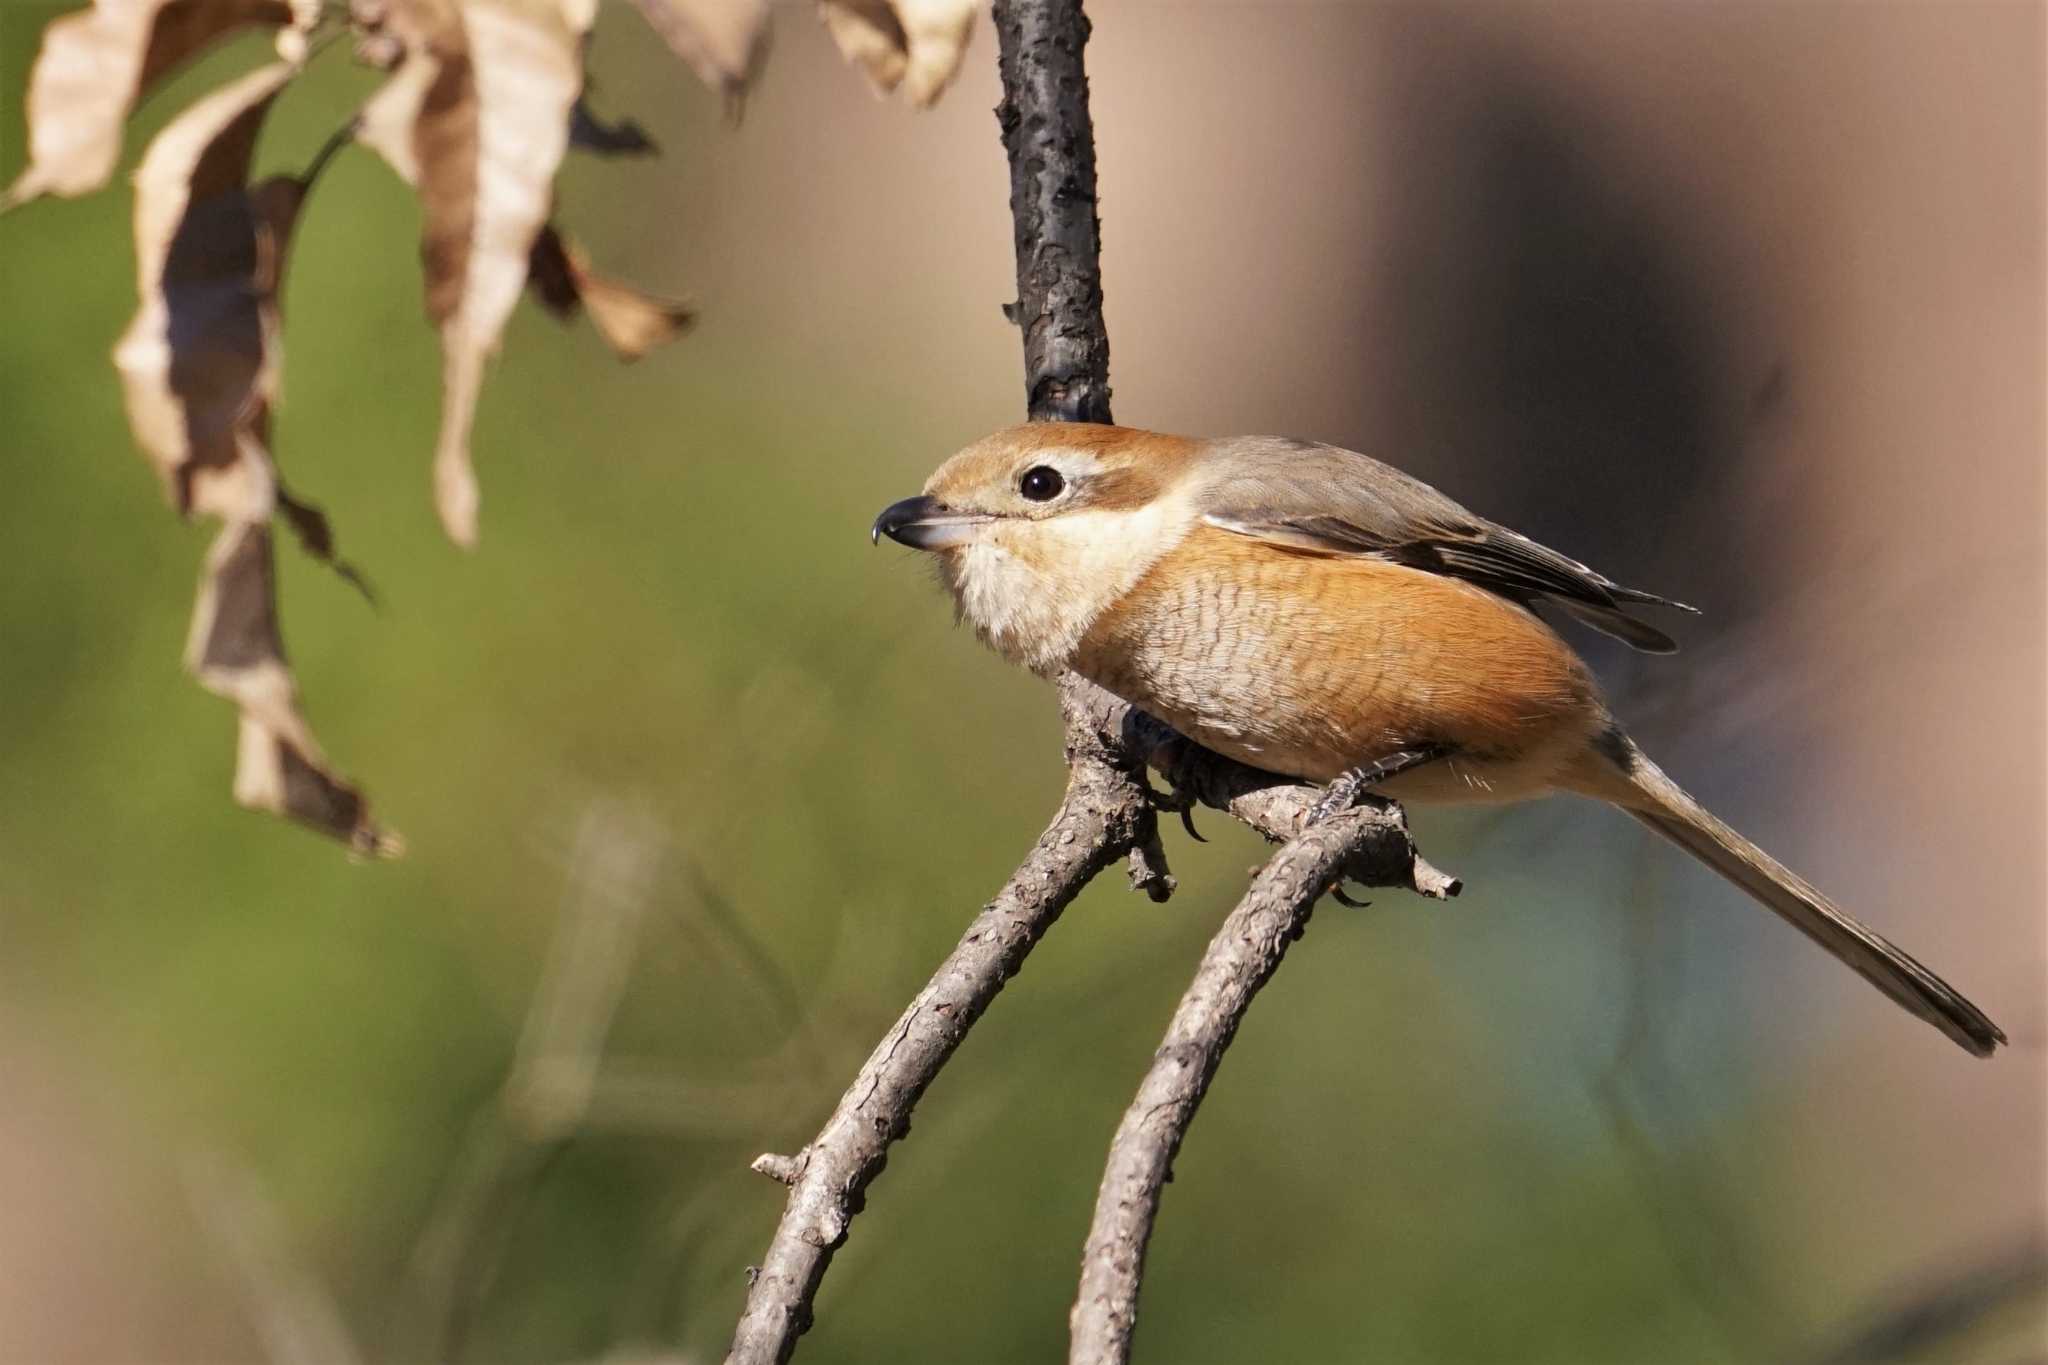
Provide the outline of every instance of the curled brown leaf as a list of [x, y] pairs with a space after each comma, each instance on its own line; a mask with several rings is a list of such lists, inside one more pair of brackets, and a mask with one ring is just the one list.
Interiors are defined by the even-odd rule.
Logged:
[[211, 45], [248, 26], [308, 29], [318, 16], [318, 0], [98, 0], [92, 7], [54, 19], [44, 31], [41, 48], [31, 71], [27, 99], [30, 163], [0, 199], [0, 210], [46, 194], [77, 197], [105, 185], [120, 155], [123, 125], [135, 102], [166, 74]]
[[201, 99], [154, 139], [135, 175], [134, 227], [140, 309], [114, 350], [132, 428], [178, 510], [244, 520], [264, 520], [273, 509], [274, 481], [260, 441], [279, 382], [275, 286], [303, 190], [295, 181], [272, 181], [260, 196], [247, 193], [246, 181], [257, 134], [271, 102], [296, 70], [288, 62], [258, 69]]
[[342, 841], [359, 853], [394, 856], [403, 851], [399, 837], [372, 824], [364, 795], [332, 772], [305, 724], [283, 648], [276, 606], [276, 573], [271, 531], [267, 523], [229, 521], [217, 536], [207, 558], [188, 643], [187, 665], [206, 689], [235, 703], [240, 710], [234, 796], [242, 806], [286, 816]]
[[977, 0], [820, 0], [820, 15], [845, 58], [861, 67], [880, 92], [886, 94], [901, 90], [913, 105], [922, 108], [933, 105], [957, 72], [981, 5]]
[[571, 111], [570, 145], [576, 149], [604, 156], [644, 156], [657, 154], [659, 149], [643, 127], [631, 118], [607, 120], [590, 107], [587, 99], [579, 97]]
[[440, 330], [444, 357], [442, 422], [434, 462], [436, 506], [449, 537], [467, 547], [476, 539], [478, 494], [468, 443], [484, 368], [526, 279], [531, 248], [550, 211], [553, 178], [567, 144], [570, 114], [582, 87], [581, 44], [593, 11], [586, 0], [396, 0], [391, 13], [408, 51], [395, 74], [363, 110], [363, 141], [379, 150], [420, 195], [423, 216], [422, 251], [428, 315]]
[[282, 176], [247, 185], [256, 139], [272, 102], [298, 68], [280, 62], [249, 73], [196, 102], [153, 140], [136, 174], [135, 232], [141, 305], [114, 352], [134, 430], [180, 512], [213, 514], [225, 523], [208, 556], [187, 647], [187, 665], [205, 688], [236, 703], [241, 715], [234, 795], [245, 806], [289, 816], [339, 838], [360, 852], [394, 853], [399, 841], [370, 822], [363, 795], [331, 773], [299, 710], [294, 680], [286, 663], [276, 613], [276, 572], [269, 520], [282, 504], [314, 553], [333, 561], [332, 534], [316, 511], [282, 496], [266, 441], [282, 373], [278, 295], [290, 234], [306, 195], [306, 181]]
[[550, 224], [536, 238], [530, 260], [529, 285], [536, 299], [556, 317], [567, 320], [580, 311], [587, 315], [611, 348], [624, 360], [632, 361], [684, 333], [695, 322], [695, 309], [682, 301], [659, 298], [594, 272], [582, 250]]

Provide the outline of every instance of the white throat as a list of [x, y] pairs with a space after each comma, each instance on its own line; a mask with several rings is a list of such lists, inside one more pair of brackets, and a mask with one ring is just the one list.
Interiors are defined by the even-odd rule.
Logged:
[[1196, 521], [1189, 497], [1177, 493], [1132, 510], [1082, 510], [1037, 521], [1009, 520], [991, 523], [968, 544], [943, 556], [944, 573], [962, 616], [996, 652], [1045, 676], [1064, 668], [1100, 614], [1126, 595], [1149, 569], [1187, 534]]

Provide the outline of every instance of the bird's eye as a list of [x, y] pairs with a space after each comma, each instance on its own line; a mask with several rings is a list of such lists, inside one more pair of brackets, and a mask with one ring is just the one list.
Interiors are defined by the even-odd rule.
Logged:
[[1022, 475], [1020, 482], [1020, 491], [1026, 499], [1038, 502], [1050, 501], [1063, 491], [1065, 482], [1061, 474], [1050, 466], [1033, 466]]

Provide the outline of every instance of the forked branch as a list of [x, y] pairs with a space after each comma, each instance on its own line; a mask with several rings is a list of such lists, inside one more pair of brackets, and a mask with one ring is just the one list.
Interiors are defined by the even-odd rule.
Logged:
[[884, 1168], [890, 1146], [907, 1132], [912, 1108], [1004, 984], [1020, 970], [1028, 953], [1093, 877], [1152, 836], [1154, 816], [1142, 786], [1112, 747], [1121, 719], [1090, 705], [1106, 695], [1080, 684], [1060, 688], [1069, 739], [1067, 790], [1054, 819], [1001, 891], [978, 915], [954, 950], [879, 1043], [814, 1141], [793, 1157], [763, 1155], [753, 1168], [792, 1186], [784, 1214], [752, 1282], [728, 1357], [728, 1365], [767, 1365], [787, 1361], [811, 1321], [813, 1297], [870, 1184]]
[[[1287, 838], [1300, 827], [1317, 795], [1315, 788], [1238, 764], [1191, 745], [1104, 690], [1070, 675], [1059, 683], [1059, 698], [1067, 733], [1068, 786], [1060, 808], [1027, 857], [871, 1054], [815, 1139], [796, 1155], [763, 1154], [753, 1168], [792, 1187], [783, 1216], [759, 1269], [755, 1271], [727, 1365], [767, 1365], [787, 1361], [811, 1320], [814, 1295], [895, 1142], [907, 1133], [912, 1109], [975, 1022], [1076, 895], [1097, 874], [1138, 850], [1156, 847], [1157, 799], [1142, 779], [1143, 765], [1152, 764], [1185, 794], [1236, 816], [1271, 838]], [[1373, 812], [1345, 816], [1312, 830], [1310, 848], [1323, 849], [1330, 829], [1343, 836], [1317, 890], [1342, 876], [1373, 885], [1410, 887], [1434, 895], [1456, 894], [1456, 883], [1417, 858], [1399, 816]]]
[[1340, 878], [1354, 876], [1372, 885], [1401, 886], [1438, 898], [1457, 894], [1458, 884], [1415, 856], [1399, 806], [1377, 803], [1336, 814], [1298, 835], [1272, 856], [1213, 939], [1113, 1140], [1084, 1254], [1078, 1295], [1070, 1316], [1070, 1365], [1120, 1365], [1128, 1361], [1146, 1250], [1171, 1165], [1223, 1056], [1255, 995], [1275, 973], [1289, 945], [1305, 931], [1315, 902]]

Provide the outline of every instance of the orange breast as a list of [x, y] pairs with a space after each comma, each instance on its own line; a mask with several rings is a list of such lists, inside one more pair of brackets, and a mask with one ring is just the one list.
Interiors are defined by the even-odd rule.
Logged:
[[1128, 595], [1096, 621], [1072, 660], [1076, 670], [1209, 747], [1257, 766], [1318, 781], [1403, 748], [1428, 743], [1449, 745], [1458, 757], [1389, 785], [1392, 794], [1429, 799], [1513, 799], [1549, 790], [1551, 778], [1607, 721], [1587, 668], [1552, 630], [1529, 611], [1467, 582], [1370, 559], [1308, 555], [1203, 526], [1150, 570]]

